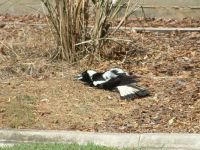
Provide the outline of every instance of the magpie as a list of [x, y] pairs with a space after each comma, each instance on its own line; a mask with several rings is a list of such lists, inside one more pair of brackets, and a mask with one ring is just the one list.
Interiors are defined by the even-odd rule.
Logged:
[[93, 70], [87, 70], [76, 76], [76, 79], [82, 81], [88, 85], [92, 87], [96, 87], [98, 88], [112, 91], [113, 90], [117, 90], [120, 94], [121, 99], [129, 99], [127, 100], [133, 99], [138, 97], [142, 97], [147, 96], [150, 94], [149, 91], [137, 85], [137, 77], [135, 76], [133, 76], [123, 70], [119, 68], [111, 68], [110, 70], [103, 72], [97, 72]]

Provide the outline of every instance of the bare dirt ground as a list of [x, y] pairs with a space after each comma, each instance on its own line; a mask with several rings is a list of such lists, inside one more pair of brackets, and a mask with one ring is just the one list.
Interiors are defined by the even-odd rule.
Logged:
[[[34, 26], [29, 24], [42, 24], [47, 22], [44, 18], [36, 17], [18, 17], [0, 16], [0, 123], [0, 128], [26, 128], [49, 129], [81, 130], [85, 131], [112, 132], [179, 132], [200, 133], [200, 33], [196, 32], [188, 33], [180, 33], [176, 32], [166, 33], [127, 33], [134, 42], [125, 48], [115, 45], [108, 47], [104, 55], [106, 55], [102, 61], [89, 66], [81, 64], [70, 66], [63, 62], [50, 61], [51, 54], [51, 50], [55, 48], [54, 40], [48, 27], [42, 25]], [[74, 81], [74, 75], [87, 68], [91, 68], [99, 70], [105, 70], [115, 66], [120, 67], [141, 76], [141, 80], [140, 84], [148, 88], [151, 92], [151, 96], [144, 98], [131, 101], [122, 101], [117, 93], [96, 89], [88, 87], [77, 81]], [[171, 20], [161, 20], [149, 19], [148, 21], [138, 20], [133, 20], [128, 23], [131, 26], [154, 26], [196, 27], [200, 26], [199, 20], [186, 19], [181, 21]], [[19, 25], [20, 22], [25, 24]]]

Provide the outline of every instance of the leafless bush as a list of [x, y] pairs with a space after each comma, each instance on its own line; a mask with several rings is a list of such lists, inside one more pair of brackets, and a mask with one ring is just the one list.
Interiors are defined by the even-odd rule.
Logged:
[[[42, 0], [48, 11], [50, 19], [53, 25], [57, 42], [57, 49], [54, 55], [53, 54], [54, 58], [60, 58], [72, 63], [82, 58], [86, 55], [92, 57], [98, 56], [100, 52], [101, 47], [105, 44], [105, 42], [109, 40], [113, 40], [112, 37], [117, 30], [121, 27], [123, 23], [138, 7], [139, 0], [92, 0], [92, 3], [88, 0]], [[124, 16], [117, 26], [115, 30], [111, 31], [109, 30], [113, 22], [118, 14], [121, 13], [122, 9], [124, 10]], [[94, 20], [90, 24], [91, 26], [89, 27], [89, 21], [90, 19], [89, 14], [93, 14]]]
[[87, 40], [86, 39], [86, 34], [88, 19], [87, 13], [88, 9], [88, 0], [42, 0], [48, 11], [50, 20], [52, 23], [55, 30], [55, 35], [57, 42], [57, 50], [53, 56], [55, 57], [53, 58], [60, 58], [65, 60], [71, 63], [77, 60], [77, 52], [78, 52], [84, 47], [82, 46], [75, 46], [76, 43]]

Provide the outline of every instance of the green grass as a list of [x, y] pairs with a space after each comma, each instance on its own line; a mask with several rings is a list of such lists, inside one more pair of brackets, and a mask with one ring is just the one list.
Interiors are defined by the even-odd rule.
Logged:
[[84, 145], [72, 144], [19, 144], [21, 145], [17, 145], [12, 147], [7, 147], [1, 148], [0, 146], [0, 150], [130, 150], [128, 149], [120, 149], [108, 147], [95, 145], [93, 144]]

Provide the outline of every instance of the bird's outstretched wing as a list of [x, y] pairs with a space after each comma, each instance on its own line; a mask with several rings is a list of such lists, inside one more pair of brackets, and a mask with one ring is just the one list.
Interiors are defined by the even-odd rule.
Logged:
[[107, 90], [112, 90], [117, 87], [120, 83], [121, 81], [119, 77], [115, 77], [117, 78], [112, 78], [106, 81], [102, 81], [102, 83], [101, 84], [97, 84], [97, 87]]
[[129, 76], [128, 76], [123, 73], [124, 74], [118, 74], [117, 77], [114, 77], [107, 80], [103, 80], [95, 81], [93, 82], [94, 86], [108, 90], [111, 90], [115, 88], [120, 85], [127, 85], [133, 83], [135, 83], [136, 82], [134, 78], [135, 77]]
[[137, 97], [141, 97], [148, 96], [150, 94], [148, 90], [147, 92], [147, 90], [140, 87], [135, 84], [137, 83], [134, 83], [130, 84], [117, 86], [117, 90], [118, 90], [122, 99], [133, 99]]

